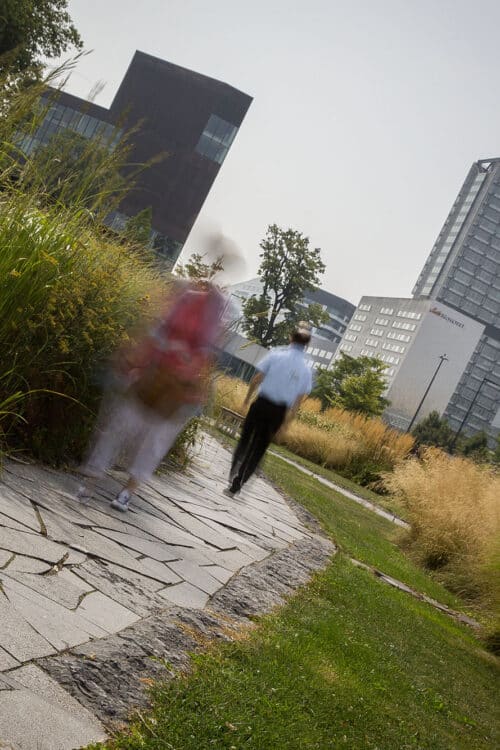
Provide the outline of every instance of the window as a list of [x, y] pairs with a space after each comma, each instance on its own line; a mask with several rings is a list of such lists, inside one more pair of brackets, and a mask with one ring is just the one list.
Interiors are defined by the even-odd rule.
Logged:
[[395, 372], [395, 368], [391, 368], [387, 370], [384, 373], [386, 376], [391, 377], [393, 376]]
[[358, 324], [352, 324], [349, 326], [349, 330], [356, 331], [358, 332], [362, 330], [362, 326]]
[[358, 309], [365, 311], [370, 311], [371, 309], [371, 305], [365, 304], [364, 303], [359, 305]]
[[201, 136], [196, 147], [196, 151], [202, 155], [220, 164], [222, 164], [232, 143], [237, 132], [237, 127], [216, 115], [211, 114], [209, 119]]
[[387, 326], [389, 322], [390, 321], [386, 318], [377, 318], [376, 317], [375, 322], [378, 325]]
[[416, 325], [414, 324], [403, 322], [397, 321], [393, 321], [392, 326], [393, 328], [405, 330], [413, 331], [416, 329]]
[[375, 339], [369, 338], [367, 338], [365, 343], [369, 346], [376, 347], [378, 346], [379, 341]]
[[405, 334], [397, 333], [393, 331], [389, 331], [387, 334], [387, 338], [396, 340], [401, 341], [408, 342], [412, 339], [409, 335]]
[[328, 352], [326, 356], [327, 361], [328, 360], [331, 360], [333, 355], [333, 353], [332, 352]]
[[319, 351], [319, 349], [318, 348], [314, 348], [312, 354], [314, 355], [312, 356], [317, 356]]
[[362, 321], [366, 321], [367, 317], [367, 316], [360, 313], [356, 313], [354, 316], [354, 320]]
[[397, 344], [389, 343], [385, 342], [381, 345], [383, 349], [399, 353], [403, 353], [405, 351], [405, 347]]
[[352, 341], [353, 342], [357, 340], [357, 335], [351, 333], [347, 333], [344, 335], [344, 339], [348, 341]]
[[399, 364], [400, 359], [397, 357], [393, 355], [389, 354], [381, 354], [380, 357], [381, 360], [387, 363], [394, 364], [396, 365]]
[[339, 350], [349, 352], [350, 350], [351, 352], [353, 347], [352, 344], [348, 344], [344, 343], [339, 346]]
[[380, 311], [382, 314], [391, 315], [393, 315], [394, 310], [392, 308], [383, 307]]
[[412, 319], [419, 320], [421, 317], [421, 313], [417, 313], [409, 310], [400, 310], [397, 312], [397, 316]]
[[370, 334], [377, 336], [383, 336], [385, 330], [377, 328], [373, 328], [370, 330]]
[[325, 351], [324, 349], [319, 352], [319, 356], [322, 358], [325, 358], [326, 354], [326, 349]]

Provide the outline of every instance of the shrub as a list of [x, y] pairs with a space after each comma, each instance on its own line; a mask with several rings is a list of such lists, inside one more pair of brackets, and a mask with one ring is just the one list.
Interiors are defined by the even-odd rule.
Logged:
[[480, 598], [493, 607], [500, 594], [500, 582], [498, 576], [500, 520], [500, 475], [489, 467], [478, 465], [462, 457], [452, 457], [435, 448], [426, 448], [419, 459], [413, 458], [399, 464], [385, 479], [386, 486], [406, 506], [411, 527], [407, 541], [416, 554], [427, 567], [438, 569], [445, 582], [457, 592], [472, 599]]
[[100, 395], [99, 370], [103, 371], [109, 356], [127, 337], [127, 333], [140, 317], [152, 313], [162, 285], [157, 273], [124, 248], [99, 238], [76, 212], [53, 209], [38, 210], [25, 194], [5, 194], [0, 205], [0, 341], [3, 351], [4, 373], [0, 380], [0, 402], [15, 393], [22, 392], [27, 395], [17, 406], [24, 421], [10, 421], [10, 443], [32, 451], [40, 459], [57, 462], [81, 455]]

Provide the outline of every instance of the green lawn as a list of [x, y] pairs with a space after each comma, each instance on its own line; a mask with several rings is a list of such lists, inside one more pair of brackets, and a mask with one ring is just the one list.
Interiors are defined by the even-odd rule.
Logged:
[[387, 574], [455, 609], [464, 610], [464, 604], [415, 564], [404, 554], [396, 543], [397, 538], [406, 533], [391, 522], [366, 509], [362, 506], [325, 486], [282, 461], [276, 456], [268, 455], [265, 460], [264, 469], [269, 478], [314, 515], [318, 519], [329, 536], [350, 556], [375, 567]]
[[206, 654], [194, 657], [192, 674], [154, 687], [152, 712], [108, 744], [110, 748], [128, 750], [301, 750], [336, 748], [355, 750], [492, 750], [500, 745], [500, 725], [497, 708], [498, 684], [498, 660], [484, 651], [472, 632], [418, 600], [391, 588], [349, 561], [349, 555], [363, 560], [459, 609], [458, 601], [406, 558], [392, 542], [395, 526], [270, 455], [264, 469], [271, 479], [313, 513], [341, 548], [329, 565], [275, 614], [263, 618], [245, 641], [214, 646]]
[[363, 487], [351, 480], [343, 476], [331, 469], [326, 468], [292, 452], [283, 446], [272, 444], [272, 450], [278, 454], [293, 461], [314, 473], [321, 476], [363, 498], [395, 514], [405, 520], [405, 508], [392, 497], [379, 494], [371, 490], [367, 487]]
[[153, 714], [135, 725], [130, 734], [120, 735], [109, 747], [133, 750], [227, 750], [307, 750], [345, 747], [351, 750], [400, 750], [415, 748], [434, 750], [491, 750], [500, 744], [499, 725], [495, 718], [499, 673], [492, 657], [481, 651], [472, 635], [429, 607], [381, 583], [366, 572], [356, 568], [342, 555], [336, 556], [326, 571], [296, 595], [280, 613], [264, 618], [248, 640], [217, 647], [194, 660], [194, 673], [153, 689]]

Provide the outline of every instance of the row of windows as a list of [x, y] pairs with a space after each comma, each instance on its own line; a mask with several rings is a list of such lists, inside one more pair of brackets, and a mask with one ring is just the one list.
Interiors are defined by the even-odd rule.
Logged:
[[377, 336], [383, 336], [385, 332], [384, 329], [374, 328], [373, 327], [370, 331], [371, 334]]
[[354, 320], [361, 321], [363, 322], [367, 320], [367, 316], [363, 314], [359, 313], [356, 313], [353, 317]]
[[358, 309], [365, 311], [370, 311], [371, 309], [371, 305], [365, 304], [360, 304]]
[[392, 327], [397, 329], [404, 330], [415, 331], [417, 325], [413, 324], [404, 322], [394, 321], [393, 320]]
[[357, 331], [358, 332], [362, 330], [362, 326], [357, 324], [352, 323], [349, 327], [349, 330]]
[[366, 345], [374, 347], [377, 347], [379, 342], [375, 339], [369, 338], [365, 341]]
[[306, 351], [310, 354], [315, 357], [318, 357], [329, 360], [332, 358], [333, 354], [332, 352], [329, 352], [323, 349], [308, 347]]
[[387, 338], [396, 340], [401, 341], [408, 342], [412, 339], [411, 338], [408, 334], [397, 333], [393, 331], [389, 331], [387, 334]]
[[384, 353], [384, 354], [379, 355], [379, 358], [383, 361], [387, 363], [394, 364], [396, 365], [399, 364], [400, 358], [396, 356]]
[[420, 320], [421, 318], [421, 313], [414, 312], [409, 310], [400, 310], [395, 314], [399, 317], [407, 318], [416, 320]]
[[399, 353], [404, 353], [406, 347], [401, 345], [389, 343], [383, 343], [382, 346], [383, 349]]
[[375, 324], [379, 325], [386, 326], [389, 324], [389, 319], [385, 318], [376, 318], [375, 320]]
[[344, 339], [348, 341], [352, 341], [353, 342], [357, 340], [357, 334], [347, 333], [344, 335]]
[[394, 310], [391, 308], [387, 308], [383, 307], [380, 311], [382, 314], [391, 315], [393, 315]]

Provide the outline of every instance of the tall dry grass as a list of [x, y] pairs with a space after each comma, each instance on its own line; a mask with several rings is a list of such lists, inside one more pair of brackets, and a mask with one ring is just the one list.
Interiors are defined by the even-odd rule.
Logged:
[[500, 474], [493, 469], [460, 457], [451, 456], [435, 448], [426, 448], [419, 459], [413, 458], [397, 465], [392, 473], [385, 477], [386, 486], [406, 508], [411, 525], [407, 542], [424, 565], [439, 571], [446, 584], [460, 594], [472, 599], [483, 599], [490, 607], [499, 607], [500, 597]]
[[[400, 461], [407, 456], [413, 445], [413, 439], [407, 435], [402, 435], [391, 429], [378, 418], [368, 418], [337, 408], [330, 409], [325, 412], [320, 412], [320, 402], [316, 399], [307, 399], [302, 406], [297, 419], [290, 424], [285, 432], [277, 436], [277, 441], [299, 455], [323, 466], [331, 468], [348, 477], [363, 484], [367, 484], [379, 479], [382, 472], [389, 471]], [[239, 380], [222, 376], [217, 382], [216, 406], [222, 405], [242, 414], [244, 398], [247, 392], [247, 386]]]

